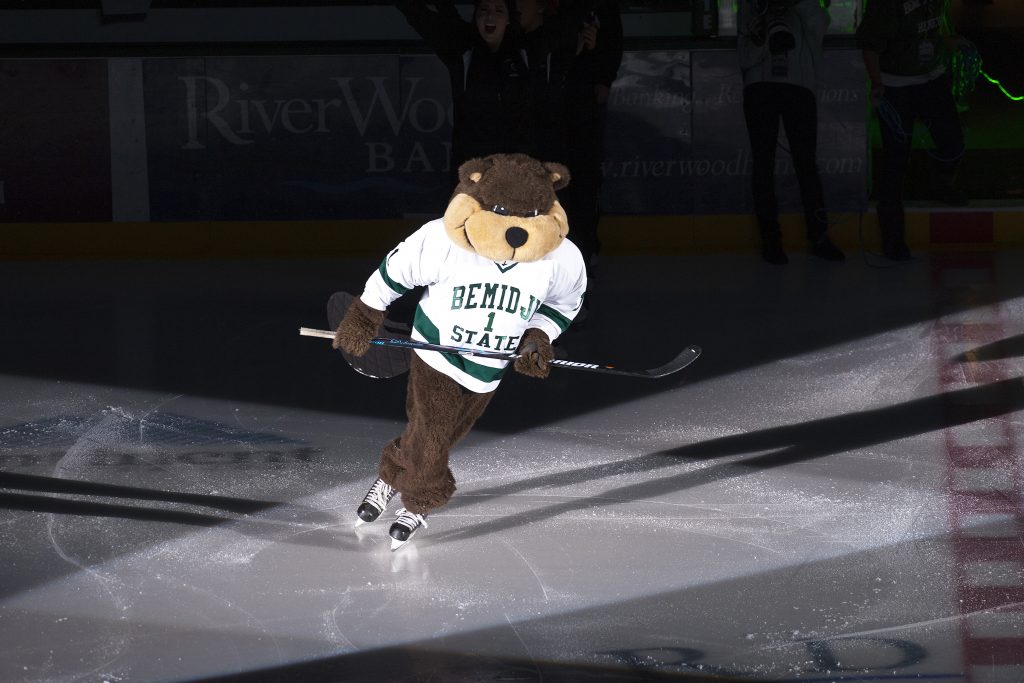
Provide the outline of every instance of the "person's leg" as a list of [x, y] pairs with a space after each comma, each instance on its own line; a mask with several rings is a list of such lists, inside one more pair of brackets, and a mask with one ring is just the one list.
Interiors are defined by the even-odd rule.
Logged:
[[558, 194], [569, 221], [570, 239], [579, 248], [589, 275], [592, 271], [594, 259], [599, 250], [598, 231], [598, 181], [597, 174], [601, 171], [588, 159], [574, 159], [569, 168], [571, 176], [570, 184]]
[[455, 480], [448, 466], [449, 451], [470, 429], [486, 408], [494, 392], [480, 395], [466, 390], [450, 378], [430, 368], [414, 353], [411, 360], [406, 402], [408, 423], [401, 437], [388, 444], [383, 451], [379, 472], [380, 478], [400, 492], [404, 507], [413, 513], [424, 514], [447, 503], [455, 490]]
[[803, 205], [807, 237], [813, 254], [828, 260], [842, 260], [844, 256], [829, 240], [827, 234], [828, 218], [817, 161], [817, 133], [818, 127], [817, 102], [813, 91], [797, 86], [788, 86], [782, 112], [782, 122], [789, 145]]
[[568, 165], [571, 177], [570, 184], [558, 194], [569, 219], [570, 238], [580, 250], [589, 274], [591, 274], [594, 258], [599, 251], [598, 228], [598, 196], [600, 185], [603, 134], [601, 108], [592, 96], [584, 96], [577, 87], [570, 92], [574, 98], [568, 107], [566, 133], [568, 152]]
[[920, 119], [928, 129], [936, 149], [930, 153], [936, 178], [935, 196], [938, 200], [948, 204], [961, 205], [966, 203], [967, 197], [955, 187], [956, 174], [965, 150], [963, 130], [952, 92], [951, 78], [948, 73], [920, 87], [922, 91]]
[[880, 129], [882, 140], [882, 158], [878, 168], [878, 176], [876, 181], [877, 209], [883, 252], [887, 257], [896, 260], [906, 260], [911, 256], [905, 241], [904, 228], [903, 188], [908, 167], [913, 137], [913, 128], [916, 115], [916, 95], [914, 86], [887, 88], [877, 110], [880, 121]]
[[780, 264], [788, 262], [781, 244], [781, 231], [778, 221], [778, 209], [776, 196], [774, 171], [780, 116], [774, 83], [756, 83], [745, 87], [743, 93], [743, 108], [751, 148], [752, 168], [751, 187], [755, 214], [760, 232], [763, 258], [768, 262]]

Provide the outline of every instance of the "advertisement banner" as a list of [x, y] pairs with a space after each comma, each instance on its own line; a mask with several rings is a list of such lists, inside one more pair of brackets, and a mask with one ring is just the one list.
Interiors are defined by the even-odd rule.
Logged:
[[689, 51], [653, 51], [624, 53], [618, 76], [611, 90], [608, 109], [608, 122], [605, 140], [604, 183], [601, 202], [605, 212], [612, 214], [688, 214], [693, 212], [694, 175], [691, 165], [691, 68]]
[[368, 55], [364, 56], [288, 56], [147, 60], [145, 67], [145, 92], [151, 184], [151, 212], [154, 220], [266, 220], [393, 217], [439, 209], [447, 199], [447, 174], [451, 111], [447, 75], [437, 58], [429, 56]]
[[[423, 217], [440, 215], [450, 195], [451, 103], [447, 70], [434, 55], [283, 56], [143, 58], [140, 84], [145, 136], [118, 138], [145, 149], [119, 149], [124, 158], [140, 159], [148, 173], [148, 217], [157, 221], [292, 220]], [[749, 147], [742, 110], [742, 87], [734, 50], [627, 51], [608, 103], [602, 205], [609, 215], [683, 215], [695, 213], [739, 213], [751, 211]], [[0, 63], [6, 96], [0, 107], [6, 134], [0, 141], [0, 213], [5, 221], [112, 221], [110, 108], [107, 60], [8, 60]], [[827, 50], [819, 99], [819, 162], [829, 210], [858, 210], [866, 204], [867, 150], [862, 60], [856, 49]], [[784, 134], [780, 131], [777, 179], [781, 210], [799, 211], [799, 197]]]

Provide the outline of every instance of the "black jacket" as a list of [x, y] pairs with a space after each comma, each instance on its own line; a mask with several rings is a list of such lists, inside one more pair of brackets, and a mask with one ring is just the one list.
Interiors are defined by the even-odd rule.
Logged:
[[566, 85], [569, 72], [575, 59], [578, 23], [559, 15], [546, 20], [539, 28], [522, 36], [523, 46], [525, 50], [531, 85], [531, 100], [534, 104], [531, 124], [534, 128], [533, 141], [535, 148], [533, 156], [545, 161], [556, 161], [567, 163], [568, 156], [566, 146]]
[[422, 0], [398, 0], [397, 6], [411, 25], [439, 56], [449, 71], [453, 106], [452, 171], [468, 159], [496, 153], [520, 152], [531, 153], [536, 147], [532, 114], [533, 100], [525, 54], [516, 43], [511, 24], [498, 51], [492, 53], [480, 37], [474, 24], [463, 19], [455, 8], [453, 0], [437, 0], [436, 11], [428, 8]]

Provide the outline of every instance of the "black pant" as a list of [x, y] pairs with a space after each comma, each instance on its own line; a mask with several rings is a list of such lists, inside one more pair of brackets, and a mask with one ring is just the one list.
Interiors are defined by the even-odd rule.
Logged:
[[580, 249], [589, 274], [591, 271], [591, 259], [600, 252], [598, 228], [601, 215], [600, 206], [600, 196], [603, 178], [601, 166], [604, 154], [603, 143], [606, 123], [607, 107], [594, 101], [593, 84], [586, 84], [586, 91], [570, 90], [570, 95], [574, 97], [568, 108], [567, 120], [568, 162], [571, 178], [569, 185], [558, 195], [569, 220], [569, 239]]
[[951, 88], [951, 80], [948, 74], [943, 75], [924, 84], [896, 87], [886, 87], [878, 110], [883, 147], [876, 189], [880, 212], [896, 210], [902, 211], [904, 179], [907, 173], [912, 146], [914, 122], [919, 120], [927, 127], [936, 149], [931, 154], [943, 190], [951, 187], [958, 163], [964, 151], [964, 138]]
[[751, 146], [752, 164], [752, 190], [755, 212], [763, 238], [778, 239], [780, 232], [775, 184], [775, 165], [780, 119], [786, 133], [803, 204], [808, 239], [813, 243], [827, 231], [827, 218], [822, 187], [816, 161], [817, 127], [817, 102], [813, 91], [793, 84], [776, 82], [761, 82], [745, 86], [743, 106]]

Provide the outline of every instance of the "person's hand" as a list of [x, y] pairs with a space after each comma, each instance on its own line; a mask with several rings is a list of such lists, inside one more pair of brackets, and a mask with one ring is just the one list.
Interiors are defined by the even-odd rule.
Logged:
[[547, 334], [542, 330], [535, 328], [529, 328], [524, 335], [517, 350], [519, 356], [514, 362], [514, 369], [524, 375], [536, 378], [546, 378], [550, 371], [550, 362], [554, 357], [554, 352]]
[[884, 96], [885, 86], [880, 82], [876, 82], [871, 84], [870, 93], [871, 106], [878, 107]]
[[599, 83], [594, 85], [595, 100], [598, 105], [605, 105], [608, 101], [610, 94], [610, 86]]
[[585, 50], [593, 50], [597, 43], [597, 37], [599, 28], [597, 23], [588, 23], [581, 28], [578, 34], [577, 50], [575, 54], [579, 54]]
[[385, 317], [385, 312], [374, 309], [366, 305], [362, 300], [357, 298], [347, 310], [335, 334], [332, 346], [354, 356], [359, 357], [363, 356], [370, 348], [370, 341], [377, 333]]

